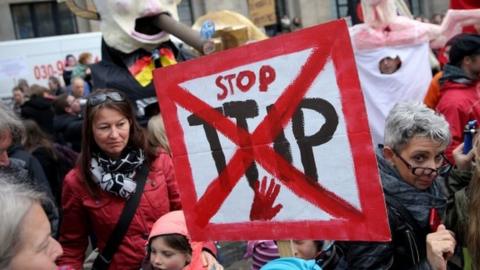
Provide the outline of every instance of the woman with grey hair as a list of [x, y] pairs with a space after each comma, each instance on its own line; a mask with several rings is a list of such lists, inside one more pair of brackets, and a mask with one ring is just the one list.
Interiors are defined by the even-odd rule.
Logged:
[[455, 245], [453, 234], [437, 221], [444, 215], [446, 204], [446, 198], [441, 189], [437, 177], [448, 172], [450, 166], [444, 155], [445, 150], [450, 141], [450, 136], [448, 124], [444, 118], [422, 104], [416, 103], [398, 103], [390, 112], [386, 119], [384, 143], [377, 151], [378, 166], [384, 191], [392, 240], [386, 243], [353, 243], [345, 244], [346, 259], [350, 269], [446, 269], [447, 260], [453, 253]]
[[57, 269], [55, 261], [62, 253], [62, 249], [59, 243], [51, 237], [50, 224], [45, 213], [42, 208], [41, 204], [46, 198], [43, 193], [39, 193], [27, 186], [19, 183], [18, 176], [14, 176], [0, 173], [0, 265], [0, 269], [19, 270], [27, 270], [31, 269], [46, 270], [53, 270]]
[[[1, 103], [0, 105], [0, 140], [4, 141], [3, 140], [5, 135], [11, 135], [9, 139], [13, 144], [20, 143], [23, 137], [24, 132], [25, 132], [23, 124], [19, 118], [14, 113], [14, 112]], [[7, 153], [2, 152], [2, 155]]]

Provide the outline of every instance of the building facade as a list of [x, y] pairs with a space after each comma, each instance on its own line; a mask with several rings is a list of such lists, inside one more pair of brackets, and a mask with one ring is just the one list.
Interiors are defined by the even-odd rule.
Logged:
[[[1, 0], [0, 5], [0, 41], [68, 34], [85, 32], [98, 31], [98, 23], [78, 18], [70, 13], [65, 3], [59, 3], [55, 0]], [[310, 26], [348, 15], [348, 6], [356, 0], [275, 0], [277, 20], [286, 15], [290, 18], [299, 18], [304, 27]], [[222, 10], [226, 9], [235, 11], [248, 17], [248, 0], [182, 0], [178, 8], [180, 20], [186, 24], [190, 25], [199, 17], [210, 11]], [[429, 19], [434, 13], [443, 13], [448, 7], [449, 0], [404, 0], [409, 4], [414, 15], [421, 15]], [[76, 0], [79, 6], [92, 7], [92, 0]]]

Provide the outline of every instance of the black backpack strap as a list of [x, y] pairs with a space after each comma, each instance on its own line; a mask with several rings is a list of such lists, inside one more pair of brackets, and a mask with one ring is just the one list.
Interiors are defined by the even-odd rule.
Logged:
[[148, 166], [145, 164], [143, 164], [140, 169], [135, 176], [135, 181], [137, 184], [135, 193], [130, 198], [126, 203], [118, 221], [114, 229], [107, 242], [105, 247], [95, 260], [92, 269], [97, 270], [106, 270], [109, 266], [113, 257], [125, 235], [132, 220], [141, 199], [146, 181], [147, 176], [148, 172]]

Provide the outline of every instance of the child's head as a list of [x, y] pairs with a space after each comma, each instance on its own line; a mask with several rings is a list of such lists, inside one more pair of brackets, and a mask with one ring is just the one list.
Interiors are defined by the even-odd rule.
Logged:
[[324, 241], [304, 240], [296, 240], [292, 241], [292, 247], [294, 252], [294, 256], [300, 258], [308, 260], [313, 259], [314, 259], [319, 255], [322, 250], [324, 243]]
[[[153, 269], [172, 270], [181, 270], [192, 261], [192, 247], [189, 240], [189, 236], [184, 215], [182, 211], [172, 211], [162, 216], [154, 223], [148, 239], [147, 248], [148, 253], [147, 255]], [[196, 249], [195, 254], [199, 252]]]
[[192, 255], [192, 249], [188, 240], [184, 235], [175, 233], [171, 234], [167, 234], [156, 236], [150, 239], [148, 247], [148, 253], [150, 260], [150, 262], [154, 269], [175, 270], [179, 270], [183, 269], [186, 265], [190, 263]]
[[79, 55], [78, 62], [83, 65], [93, 64], [93, 58], [92, 54], [88, 52], [84, 52]]

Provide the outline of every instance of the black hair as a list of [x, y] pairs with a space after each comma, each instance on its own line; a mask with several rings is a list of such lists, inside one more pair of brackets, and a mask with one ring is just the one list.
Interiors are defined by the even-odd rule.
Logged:
[[315, 248], [316, 246], [317, 252], [323, 251], [322, 250], [324, 245], [324, 241], [322, 240], [314, 240]]
[[465, 57], [471, 57], [480, 54], [480, 35], [474, 34], [459, 34], [451, 39], [449, 42], [449, 46], [451, 44], [449, 55], [449, 64], [454, 66], [461, 67], [462, 62]]
[[65, 57], [65, 61], [68, 61], [68, 58], [73, 57], [74, 58], [76, 57], [72, 54], [67, 54]]

